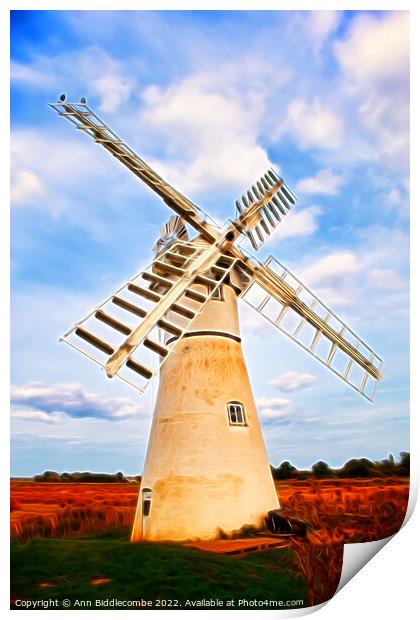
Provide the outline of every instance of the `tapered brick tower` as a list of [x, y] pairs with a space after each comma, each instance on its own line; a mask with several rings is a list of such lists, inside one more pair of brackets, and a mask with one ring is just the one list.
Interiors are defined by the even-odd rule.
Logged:
[[181, 540], [195, 538], [211, 538], [217, 535], [219, 528], [228, 533], [247, 524], [261, 525], [267, 511], [279, 506], [271, 474], [249, 379], [243, 355], [239, 331], [236, 293], [233, 285], [225, 284], [219, 288], [218, 299], [211, 299], [161, 368], [159, 386], [132, 535], [132, 540]]

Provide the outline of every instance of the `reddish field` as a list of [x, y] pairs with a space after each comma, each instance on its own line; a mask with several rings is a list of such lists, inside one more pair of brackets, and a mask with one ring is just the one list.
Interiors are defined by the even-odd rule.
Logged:
[[310, 604], [315, 605], [331, 598], [334, 594], [341, 576], [343, 549], [343, 543], [362, 542], [382, 539], [398, 532], [404, 519], [408, 503], [409, 479], [396, 477], [387, 479], [327, 480], [284, 481], [275, 483], [285, 516], [294, 517], [305, 521], [312, 526], [306, 539], [292, 539], [290, 546], [295, 552], [296, 570], [305, 576], [308, 586]]
[[[333, 595], [340, 577], [344, 542], [363, 542], [385, 538], [398, 531], [404, 519], [408, 500], [409, 480], [400, 478], [360, 480], [322, 480], [312, 479], [301, 481], [294, 480], [277, 482], [276, 486], [284, 515], [300, 519], [308, 523], [310, 529], [307, 539], [290, 539], [290, 548], [295, 551], [296, 570], [305, 576], [308, 583], [311, 604], [326, 600]], [[133, 521], [139, 486], [134, 483], [42, 483], [11, 481], [11, 535], [22, 543], [36, 537], [76, 536], [88, 533], [102, 532], [113, 528], [130, 527]]]
[[[277, 482], [276, 486], [284, 514], [305, 521], [313, 527], [321, 537], [327, 536], [331, 542], [359, 542], [384, 538], [399, 530], [404, 517], [408, 499], [409, 483], [407, 479], [388, 478], [367, 480], [311, 480]], [[133, 521], [139, 486], [134, 483], [42, 483], [11, 481], [11, 535], [22, 542], [37, 536], [72, 536], [89, 532], [99, 532], [115, 527], [130, 527]]]
[[364, 479], [328, 480], [313, 479], [301, 481], [293, 481], [275, 482], [281, 505], [285, 516], [294, 517], [305, 521], [320, 533], [324, 532], [333, 542], [363, 542], [381, 539], [389, 536], [398, 531], [403, 521], [407, 507], [409, 490], [409, 478], [386, 478]]
[[89, 532], [100, 532], [116, 527], [130, 527], [133, 522], [139, 487], [136, 483], [51, 483], [11, 481], [11, 536], [23, 542], [35, 537], [75, 536]]

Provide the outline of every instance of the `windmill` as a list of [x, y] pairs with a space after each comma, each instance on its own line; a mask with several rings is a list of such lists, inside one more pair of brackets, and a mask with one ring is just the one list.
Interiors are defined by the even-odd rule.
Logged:
[[[176, 540], [214, 537], [220, 529], [229, 533], [247, 524], [260, 526], [268, 512], [279, 508], [241, 345], [237, 308], [238, 299], [245, 301], [277, 329], [288, 336], [367, 399], [372, 400], [377, 382], [381, 377], [381, 359], [301, 282], [271, 255], [262, 263], [248, 254], [236, 241], [245, 236], [256, 251], [282, 222], [297, 200], [292, 192], [274, 170], [268, 170], [236, 202], [236, 217], [222, 229], [200, 208], [167, 183], [100, 119], [83, 98], [80, 103], [67, 103], [63, 94], [57, 103], [49, 104], [53, 109], [104, 148], [159, 195], [175, 213], [161, 230], [152, 263], [124, 284], [67, 331], [61, 339], [100, 365], [109, 378], [119, 377], [143, 393], [154, 377], [159, 374], [159, 385], [131, 540]], [[186, 224], [196, 231], [197, 236], [189, 240]]]

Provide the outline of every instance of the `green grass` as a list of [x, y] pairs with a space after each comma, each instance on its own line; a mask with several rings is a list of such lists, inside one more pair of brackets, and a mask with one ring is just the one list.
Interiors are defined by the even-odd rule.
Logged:
[[[58, 599], [60, 608], [62, 599], [69, 599], [73, 602], [69, 608], [81, 608], [74, 605], [75, 598], [92, 602], [90, 608], [94, 609], [96, 599], [115, 599], [129, 601], [144, 599], [152, 602], [155, 609], [157, 599], [178, 602], [177, 608], [191, 608], [184, 603], [188, 600], [218, 599], [224, 602], [223, 607], [227, 607], [227, 601], [234, 599], [233, 609], [238, 608], [238, 599], [265, 601], [303, 600], [306, 605], [306, 587], [303, 579], [295, 575], [291, 562], [291, 552], [286, 549], [274, 549], [239, 557], [227, 556], [204, 552], [172, 543], [143, 543], [133, 544], [128, 541], [128, 532], [120, 530], [103, 535], [87, 536], [79, 538], [37, 539], [25, 544], [11, 543], [11, 590], [12, 600], [21, 599], [34, 600]], [[96, 578], [110, 578], [110, 583], [94, 586], [89, 582]], [[45, 582], [54, 583], [53, 587], [40, 588], [39, 584]], [[263, 605], [257, 608], [271, 608]]]

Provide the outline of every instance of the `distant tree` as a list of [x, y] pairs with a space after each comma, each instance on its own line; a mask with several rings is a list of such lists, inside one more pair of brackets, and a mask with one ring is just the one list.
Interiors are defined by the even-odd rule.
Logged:
[[90, 472], [75, 472], [73, 475], [75, 479], [79, 482], [86, 482], [95, 483], [93, 482], [102, 483], [112, 483], [124, 481], [124, 475], [120, 472], [113, 474], [102, 473]]
[[400, 459], [397, 468], [398, 475], [405, 476], [409, 476], [410, 474], [410, 453], [406, 452], [401, 452], [400, 455]]
[[59, 482], [60, 477], [58, 473], [54, 471], [47, 470], [42, 474], [41, 475], [41, 480], [39, 481], [48, 482]]
[[361, 457], [360, 462], [364, 463], [367, 467], [371, 468], [374, 467], [374, 463], [370, 460], [366, 458], [362, 458]]
[[64, 472], [60, 474], [59, 478], [61, 482], [72, 482], [73, 480], [72, 475], [67, 472]]
[[127, 482], [126, 478], [122, 472], [117, 472], [114, 474], [87, 472], [71, 472], [73, 473], [64, 472], [60, 474], [56, 472], [47, 470], [44, 473], [33, 476], [32, 480], [36, 482], [60, 482], [64, 483], [68, 482], [83, 483], [81, 482], [94, 483], [94, 482], [101, 483], [106, 483]]
[[75, 472], [78, 482], [91, 482], [91, 473], [89, 472]]
[[298, 470], [289, 462], [285, 461], [277, 468], [272, 468], [272, 475], [275, 480], [281, 480], [295, 478], [297, 474]]
[[387, 459], [383, 459], [379, 464], [379, 468], [383, 475], [388, 476], [397, 474], [397, 466], [396, 466], [394, 458], [392, 454], [391, 453]]
[[410, 453], [408, 452], [400, 452], [400, 457], [399, 464], [410, 469]]
[[296, 478], [299, 480], [305, 480], [309, 478], [313, 475], [311, 470], [299, 470], [296, 475]]
[[318, 478], [325, 478], [332, 477], [333, 473], [333, 472], [327, 463], [323, 461], [319, 461], [313, 465], [311, 469], [313, 475], [314, 475]]
[[352, 459], [345, 463], [345, 464], [338, 472], [339, 477], [346, 478], [356, 478], [360, 477], [364, 478], [370, 476], [373, 470], [369, 465], [369, 461], [366, 459]]

